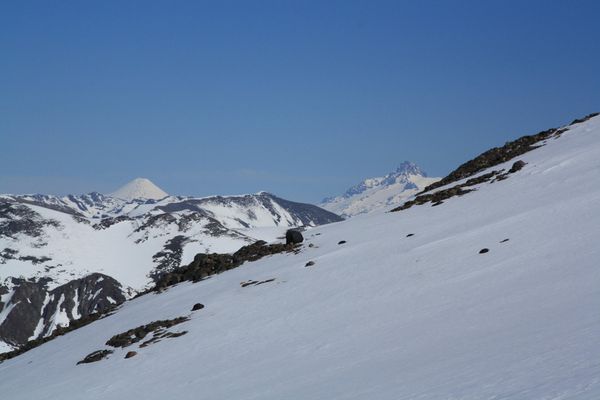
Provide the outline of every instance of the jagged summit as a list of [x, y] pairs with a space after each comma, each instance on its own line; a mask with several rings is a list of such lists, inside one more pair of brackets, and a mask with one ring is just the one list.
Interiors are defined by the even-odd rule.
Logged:
[[158, 200], [168, 196], [166, 192], [161, 189], [148, 179], [144, 178], [136, 178], [109, 195], [113, 197], [125, 200], [142, 199], [147, 199]]
[[439, 178], [429, 178], [425, 172], [413, 162], [403, 161], [395, 170], [383, 176], [366, 179], [351, 187], [339, 196], [326, 198], [321, 202], [320, 207], [345, 217], [366, 213], [400, 203], [430, 183], [436, 182]]
[[427, 173], [421, 169], [418, 165], [410, 161], [403, 161], [397, 168], [395, 172], [397, 174], [413, 175], [417, 175], [425, 177], [427, 177]]

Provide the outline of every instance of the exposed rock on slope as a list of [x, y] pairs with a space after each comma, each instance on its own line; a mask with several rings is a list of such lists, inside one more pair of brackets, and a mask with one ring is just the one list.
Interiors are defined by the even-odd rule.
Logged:
[[[457, 196], [461, 196], [475, 190], [467, 188], [486, 182], [494, 182], [506, 179], [509, 175], [522, 169], [526, 163], [521, 160], [515, 161], [508, 171], [502, 170], [493, 171], [475, 177], [478, 173], [501, 164], [512, 160], [517, 157], [544, 145], [547, 140], [559, 137], [573, 125], [584, 122], [600, 114], [600, 113], [593, 113], [581, 119], [574, 120], [570, 126], [549, 129], [536, 134], [523, 136], [500, 147], [492, 148], [460, 166], [442, 179], [429, 185], [413, 199], [391, 210], [392, 212], [404, 210], [416, 205], [431, 202], [433, 206], [440, 205], [445, 200]], [[435, 190], [456, 182], [456, 185], [439, 190]], [[468, 179], [461, 183], [457, 182]]]
[[114, 278], [95, 273], [49, 290], [48, 286], [49, 280], [30, 281], [12, 278], [12, 288], [0, 287], [0, 293], [2, 293], [0, 327], [0, 340], [14, 346], [20, 346], [28, 341], [49, 336], [60, 326], [66, 326], [73, 320], [87, 317], [92, 314], [104, 312], [125, 301], [125, 295], [120, 284]]

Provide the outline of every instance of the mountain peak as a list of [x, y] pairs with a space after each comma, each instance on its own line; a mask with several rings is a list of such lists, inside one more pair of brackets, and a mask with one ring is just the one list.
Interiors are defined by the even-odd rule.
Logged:
[[400, 164], [396, 170], [396, 174], [417, 175], [425, 177], [427, 177], [427, 175], [419, 166], [412, 162], [408, 161], [405, 161]]
[[147, 199], [158, 200], [168, 196], [166, 192], [161, 189], [148, 179], [144, 178], [136, 178], [109, 195], [112, 197], [119, 198], [124, 200], [143, 199]]

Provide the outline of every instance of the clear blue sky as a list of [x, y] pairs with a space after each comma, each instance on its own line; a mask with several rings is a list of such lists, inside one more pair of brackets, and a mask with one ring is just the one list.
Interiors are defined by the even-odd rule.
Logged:
[[147, 177], [170, 193], [196, 195], [246, 193], [267, 190], [286, 198], [313, 202], [341, 192], [359, 180], [391, 171], [403, 160], [413, 160], [432, 175], [440, 176], [482, 151], [516, 137], [559, 125], [600, 109], [600, 2], [596, 1], [239, 1], [80, 1], [23, 1], [0, 2], [0, 193], [44, 192], [57, 194], [112, 190], [136, 176]]

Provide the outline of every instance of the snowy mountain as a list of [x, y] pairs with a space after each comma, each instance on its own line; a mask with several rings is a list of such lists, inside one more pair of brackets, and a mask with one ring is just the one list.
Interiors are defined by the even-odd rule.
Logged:
[[396, 170], [381, 177], [369, 178], [350, 188], [341, 196], [325, 198], [318, 206], [344, 217], [350, 217], [379, 210], [388, 210], [391, 206], [398, 205], [440, 178], [431, 178], [415, 164], [405, 160]]
[[[315, 206], [287, 201], [265, 192], [251, 195], [222, 197], [218, 196], [204, 198], [164, 196], [148, 181], [136, 180], [114, 193], [122, 197], [137, 195], [144, 197], [129, 200], [93, 193], [85, 195], [60, 197], [44, 195], [0, 195], [0, 341], [15, 346], [40, 337], [48, 336], [59, 326], [66, 326], [73, 320], [101, 312], [151, 286], [158, 277], [181, 265], [191, 262], [197, 253], [231, 252], [257, 240], [274, 240], [291, 227], [309, 227], [342, 220], [338, 216]], [[92, 298], [84, 298], [83, 293], [93, 293]]]
[[144, 178], [136, 178], [109, 195], [110, 197], [127, 200], [142, 199], [148, 199], [159, 200], [169, 195], [148, 179]]
[[[185, 279], [177, 285], [124, 302], [115, 312], [0, 364], [0, 393], [11, 399], [103, 399], [141, 397], [148, 399], [358, 399], [600, 399], [600, 296], [599, 241], [600, 227], [600, 116], [576, 120], [570, 125], [519, 139], [480, 155], [390, 213], [376, 213], [305, 231], [305, 242], [294, 250], [263, 257], [198, 281]], [[188, 268], [222, 262], [216, 257], [198, 257]]]

